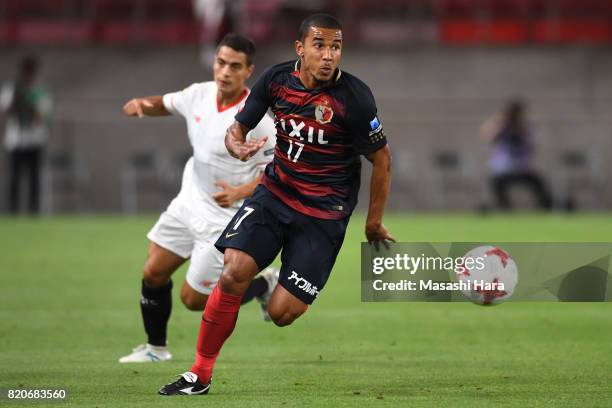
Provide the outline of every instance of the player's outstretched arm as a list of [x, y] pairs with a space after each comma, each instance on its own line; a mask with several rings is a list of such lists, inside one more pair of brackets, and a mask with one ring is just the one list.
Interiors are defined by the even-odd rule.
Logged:
[[242, 161], [246, 161], [257, 153], [260, 148], [264, 146], [267, 140], [267, 137], [263, 137], [246, 141], [246, 136], [250, 129], [236, 121], [227, 129], [225, 140], [225, 144], [228, 151], [231, 156]]
[[130, 100], [123, 106], [123, 110], [126, 115], [131, 116], [143, 117], [144, 116], [166, 116], [171, 114], [165, 107], [163, 103], [163, 97], [158, 95], [159, 96], [150, 96], [139, 98], [134, 98]]
[[373, 165], [373, 169], [370, 186], [370, 198], [367, 219], [366, 218], [365, 232], [368, 242], [375, 243], [388, 240], [396, 243], [395, 238], [388, 232], [382, 222], [383, 215], [390, 187], [391, 175], [391, 154], [388, 145], [382, 148], [367, 156], [367, 158]]

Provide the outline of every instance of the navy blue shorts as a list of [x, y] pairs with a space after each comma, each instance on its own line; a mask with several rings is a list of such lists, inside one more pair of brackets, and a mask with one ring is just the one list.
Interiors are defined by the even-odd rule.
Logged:
[[218, 250], [224, 252], [227, 247], [241, 250], [253, 257], [261, 271], [271, 264], [282, 249], [281, 258], [282, 264], [279, 282], [285, 289], [307, 304], [312, 304], [327, 282], [335, 261], [343, 242], [349, 218], [338, 220], [325, 220], [303, 214], [289, 207], [262, 185], [259, 184], [251, 198], [247, 199], [215, 243]]

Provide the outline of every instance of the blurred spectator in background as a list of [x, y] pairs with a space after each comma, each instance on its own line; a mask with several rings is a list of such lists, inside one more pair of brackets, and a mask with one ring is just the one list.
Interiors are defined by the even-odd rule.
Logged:
[[44, 89], [38, 84], [39, 60], [33, 56], [27, 56], [20, 61], [16, 80], [5, 83], [0, 91], [0, 111], [6, 122], [4, 145], [8, 152], [9, 172], [9, 211], [14, 214], [18, 212], [19, 206], [20, 186], [24, 177], [27, 173], [26, 181], [28, 186], [28, 209], [30, 213], [35, 214], [39, 212], [40, 168], [43, 151], [48, 135], [47, 123], [51, 112], [51, 99]]
[[256, 42], [268, 42], [273, 39], [275, 22], [282, 10], [298, 13], [299, 19], [304, 18], [303, 14], [308, 14], [314, 12], [322, 7], [322, 0], [311, 0], [307, 2], [300, 0], [193, 0], [193, 12], [200, 23], [200, 62], [205, 68], [213, 68], [218, 44], [225, 35], [232, 31], [240, 32], [252, 38]]
[[201, 44], [200, 57], [201, 63], [208, 68], [212, 68], [215, 58], [217, 45], [226, 34], [234, 30], [236, 15], [241, 5], [242, 1], [217, 0], [193, 0], [193, 9], [197, 19], [201, 22], [200, 40]]
[[532, 166], [532, 159], [534, 151], [531, 132], [527, 123], [525, 115], [525, 106], [522, 100], [514, 100], [509, 102], [504, 112], [486, 121], [481, 128], [481, 137], [491, 143], [491, 150], [489, 162], [492, 177], [491, 184], [496, 202], [499, 208], [509, 211], [512, 207], [509, 193], [513, 186], [522, 184], [528, 187], [536, 197], [539, 208], [545, 210], [552, 210], [552, 199], [542, 179]]

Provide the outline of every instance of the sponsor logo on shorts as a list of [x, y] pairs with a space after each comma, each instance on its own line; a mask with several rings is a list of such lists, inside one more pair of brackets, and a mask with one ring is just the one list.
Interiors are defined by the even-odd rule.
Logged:
[[289, 283], [294, 279], [294, 285], [300, 289], [313, 296], [317, 298], [320, 292], [317, 287], [313, 285], [305, 279], [298, 276], [298, 275], [295, 271], [291, 271], [291, 275], [288, 279]]
[[231, 237], [236, 235], [240, 233], [238, 232], [234, 233], [226, 233], [225, 237], [227, 238], [225, 239], [231, 238]]

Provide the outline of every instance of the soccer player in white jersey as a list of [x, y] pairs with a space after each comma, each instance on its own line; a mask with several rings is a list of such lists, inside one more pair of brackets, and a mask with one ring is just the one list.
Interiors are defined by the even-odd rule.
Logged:
[[[263, 146], [251, 160], [243, 163], [230, 157], [224, 143], [226, 129], [233, 123], [234, 117], [242, 108], [249, 92], [245, 82], [253, 72], [252, 58], [256, 49], [251, 41], [237, 34], [227, 34], [218, 45], [214, 66], [214, 81], [193, 84], [181, 91], [163, 95], [131, 99], [122, 109], [129, 116], [161, 116], [176, 114], [184, 117], [194, 154], [185, 165], [181, 190], [146, 237], [150, 240], [148, 257], [144, 267], [140, 305], [145, 329], [148, 337], [147, 343], [136, 347], [131, 353], [119, 359], [121, 363], [136, 362], [167, 361], [172, 357], [166, 345], [167, 325], [171, 311], [171, 276], [189, 257], [191, 261], [181, 292], [181, 300], [189, 310], [202, 311], [223, 269], [223, 254], [214, 247], [214, 243], [246, 198], [250, 196], [259, 183], [264, 166], [272, 160], [276, 131], [272, 119], [267, 115], [249, 134], [252, 146]], [[255, 298], [260, 302], [265, 321], [270, 319], [267, 313], [267, 303], [278, 280], [278, 270], [269, 268], [256, 279], [243, 299], [243, 303]]]

